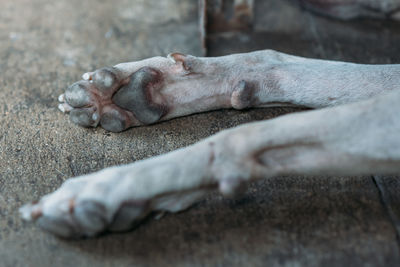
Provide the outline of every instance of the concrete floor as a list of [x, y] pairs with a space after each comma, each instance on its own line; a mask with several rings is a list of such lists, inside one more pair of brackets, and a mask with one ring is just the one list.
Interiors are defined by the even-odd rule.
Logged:
[[[165, 1], [147, 0], [89, 1], [65, 0], [18, 0], [12, 1], [0, 0], [0, 266], [259, 266], [398, 266], [400, 262], [400, 200], [399, 196], [400, 182], [396, 177], [278, 177], [253, 184], [241, 199], [231, 200], [213, 194], [186, 212], [166, 216], [160, 220], [150, 219], [134, 231], [123, 234], [108, 234], [95, 239], [76, 241], [65, 241], [43, 232], [31, 223], [22, 222], [16, 211], [21, 205], [54, 190], [68, 177], [92, 172], [108, 166], [123, 164], [167, 152], [188, 145], [223, 129], [256, 120], [267, 119], [298, 110], [278, 108], [243, 111], [217, 111], [185, 117], [147, 127], [135, 128], [119, 134], [110, 133], [100, 129], [85, 129], [73, 125], [66, 116], [57, 110], [57, 96], [70, 84], [79, 79], [83, 72], [118, 63], [176, 51], [198, 55], [203, 53], [198, 32], [197, 9], [196, 1], [172, 0]], [[208, 39], [208, 55], [219, 55], [268, 48], [305, 56], [368, 63], [400, 63], [400, 28], [398, 24], [375, 21], [339, 22], [315, 16], [301, 10], [290, 2], [278, 0], [260, 1], [256, 2], [256, 15], [253, 31], [242, 33], [212, 33]]]

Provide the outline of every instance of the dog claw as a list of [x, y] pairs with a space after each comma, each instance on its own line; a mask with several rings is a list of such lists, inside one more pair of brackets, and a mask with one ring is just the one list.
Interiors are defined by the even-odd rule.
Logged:
[[94, 126], [95, 128], [98, 124], [100, 120], [100, 116], [99, 114], [95, 112], [94, 114], [93, 112], [92, 119], [95, 123]]
[[90, 73], [85, 73], [82, 75], [82, 79], [88, 81], [92, 79], [92, 77]]
[[60, 96], [59, 94], [58, 100], [59, 102], [64, 103], [65, 101], [65, 94], [61, 94]]
[[62, 112], [64, 113], [68, 113], [74, 108], [72, 107], [66, 103], [62, 103], [58, 105], [58, 109]]
[[24, 220], [29, 221], [33, 220], [34, 218], [33, 214], [32, 213], [32, 208], [33, 204], [27, 204], [19, 208], [19, 213]]

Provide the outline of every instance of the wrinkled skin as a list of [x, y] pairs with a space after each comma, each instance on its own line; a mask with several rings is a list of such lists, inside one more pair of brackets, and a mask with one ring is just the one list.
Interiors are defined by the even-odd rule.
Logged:
[[213, 58], [199, 58], [172, 53], [168, 58], [158, 57], [138, 62], [127, 63], [85, 74], [83, 80], [72, 86], [60, 97], [62, 110], [69, 111], [72, 121], [85, 126], [95, 126], [99, 123], [108, 130], [120, 131], [130, 127], [151, 123], [197, 112], [220, 108], [244, 108], [291, 104], [324, 109], [293, 114], [271, 120], [248, 124], [221, 132], [191, 146], [159, 156], [123, 166], [108, 168], [95, 173], [67, 180], [57, 191], [43, 197], [40, 201], [25, 205], [20, 211], [26, 220], [35, 220], [43, 229], [66, 238], [91, 237], [105, 231], [125, 231], [133, 227], [152, 212], [175, 212], [184, 210], [204, 196], [210, 190], [218, 189], [224, 195], [233, 195], [240, 190], [251, 180], [286, 174], [307, 175], [331, 174], [336, 175], [387, 174], [400, 172], [400, 69], [400, 65], [366, 65], [301, 58], [269, 50]]

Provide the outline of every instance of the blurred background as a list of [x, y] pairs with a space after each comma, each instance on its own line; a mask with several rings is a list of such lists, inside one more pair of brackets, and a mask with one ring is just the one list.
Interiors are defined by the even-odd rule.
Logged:
[[22, 222], [17, 211], [20, 206], [58, 188], [65, 179], [95, 171], [109, 166], [123, 164], [164, 153], [193, 143], [221, 130], [251, 121], [271, 118], [300, 109], [275, 108], [241, 111], [228, 110], [211, 112], [180, 118], [150, 126], [136, 128], [117, 134], [98, 129], [79, 128], [57, 109], [57, 97], [66, 87], [80, 78], [82, 73], [103, 67], [177, 51], [199, 56], [216, 56], [268, 48], [301, 56], [366, 63], [400, 63], [400, 24], [392, 21], [360, 19], [346, 22], [320, 16], [303, 9], [295, 0], [255, 0], [251, 1], [207, 0], [207, 8], [204, 0], [89, 0], [85, 1], [71, 0], [0, 0], [0, 266], [279, 266], [398, 266], [400, 261], [400, 201], [399, 197], [400, 183], [398, 177], [277, 177], [252, 184], [243, 197], [237, 200], [225, 199], [215, 193], [186, 212], [165, 216], [159, 220], [150, 219], [135, 230], [124, 234], [108, 234], [92, 240], [66, 241], [40, 231], [34, 224]]

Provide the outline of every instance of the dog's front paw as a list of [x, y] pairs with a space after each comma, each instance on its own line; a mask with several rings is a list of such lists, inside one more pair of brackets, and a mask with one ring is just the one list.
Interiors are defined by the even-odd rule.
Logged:
[[103, 68], [83, 75], [83, 80], [77, 82], [68, 87], [64, 94], [60, 95], [59, 100], [59, 109], [64, 112], [69, 112], [71, 121], [81, 126], [88, 127], [95, 127], [99, 124], [106, 130], [114, 132], [119, 132], [133, 126], [144, 125], [157, 122], [166, 112], [162, 103], [156, 103], [154, 96], [162, 85], [163, 75], [158, 69], [149, 67], [142, 67], [127, 77], [118, 68]]

